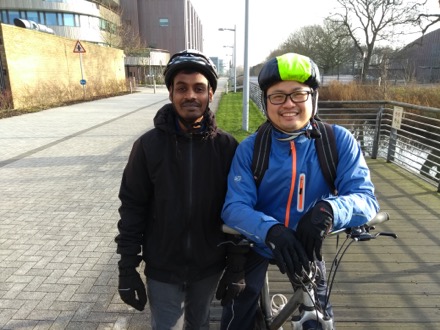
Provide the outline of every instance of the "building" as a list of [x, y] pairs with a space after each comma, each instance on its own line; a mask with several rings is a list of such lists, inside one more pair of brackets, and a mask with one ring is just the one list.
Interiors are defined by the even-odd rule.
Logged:
[[120, 46], [119, 32], [127, 27], [134, 33], [138, 35], [143, 43], [149, 47], [168, 51], [172, 54], [178, 51], [189, 48], [203, 51], [203, 34], [201, 21], [190, 0], [31, 0], [0, 0], [0, 19], [1, 23], [13, 25], [16, 18], [36, 23], [30, 24], [31, 28], [37, 29], [39, 25], [48, 27], [57, 35], [73, 39], [91, 42], [116, 47]]
[[168, 51], [157, 49], [148, 49], [146, 56], [125, 56], [125, 63], [126, 77], [130, 78], [134, 78], [136, 83], [145, 84], [150, 84], [158, 83], [163, 84], [163, 73], [164, 69], [170, 58], [170, 55]]
[[[160, 77], [164, 67], [169, 60], [170, 54], [188, 48], [203, 50], [202, 39], [202, 24], [190, 0], [0, 0], [0, 22], [4, 24], [15, 25], [29, 29], [52, 33], [59, 36], [110, 47], [129, 49], [134, 45], [127, 45], [135, 39], [139, 38], [140, 43], [134, 53], [126, 51], [125, 72], [127, 77], [136, 78], [137, 83], [146, 83], [150, 77]], [[0, 83], [3, 87], [2, 80], [0, 75]]]
[[120, 0], [122, 11], [123, 24], [130, 26], [133, 31], [139, 34], [140, 38], [151, 48], [167, 49], [171, 54], [184, 49], [195, 49], [203, 51], [203, 34], [201, 22], [190, 0]]
[[14, 25], [14, 19], [18, 18], [34, 22], [41, 25], [46, 26], [53, 30], [56, 35], [78, 40], [86, 41], [98, 44], [109, 45], [113, 45], [117, 30], [121, 23], [120, 10], [120, 0], [10, 0], [2, 0], [0, 3], [1, 23]]
[[224, 67], [224, 61], [218, 57], [210, 57], [210, 58], [216, 66], [218, 74], [220, 75], [224, 75], [225, 72]]
[[406, 46], [391, 59], [389, 67], [391, 79], [402, 80], [406, 82], [431, 83], [436, 83], [440, 82], [440, 29], [437, 29], [412, 42]]

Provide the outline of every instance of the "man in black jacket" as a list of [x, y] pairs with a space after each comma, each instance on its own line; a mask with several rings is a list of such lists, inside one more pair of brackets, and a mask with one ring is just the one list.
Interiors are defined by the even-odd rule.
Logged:
[[[119, 234], [116, 238], [117, 251], [121, 256], [119, 263], [119, 294], [124, 302], [142, 312], [147, 302], [148, 293], [153, 329], [209, 329], [209, 309], [216, 287], [225, 265], [225, 248], [221, 244], [225, 238], [220, 229], [222, 223], [220, 215], [226, 192], [226, 180], [232, 158], [238, 143], [232, 136], [218, 129], [209, 106], [217, 86], [217, 75], [215, 66], [210, 59], [198, 51], [186, 50], [172, 56], [164, 72], [165, 80], [171, 103], [164, 106], [158, 111], [154, 119], [154, 128], [143, 135], [134, 143], [128, 162], [124, 171], [119, 194], [121, 204], [119, 211], [121, 219], [118, 223]], [[145, 272], [147, 283], [147, 292], [137, 269], [143, 259], [145, 263]], [[241, 279], [228, 276], [225, 286], [237, 282]]]

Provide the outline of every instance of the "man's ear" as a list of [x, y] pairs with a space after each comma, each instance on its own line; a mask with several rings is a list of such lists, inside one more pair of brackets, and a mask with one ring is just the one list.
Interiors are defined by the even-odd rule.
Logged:
[[169, 100], [172, 102], [173, 101], [172, 98], [173, 89], [171, 85], [170, 87], [169, 92]]
[[213, 96], [214, 94], [212, 89], [210, 86], [209, 91], [209, 102], [210, 104], [213, 100]]

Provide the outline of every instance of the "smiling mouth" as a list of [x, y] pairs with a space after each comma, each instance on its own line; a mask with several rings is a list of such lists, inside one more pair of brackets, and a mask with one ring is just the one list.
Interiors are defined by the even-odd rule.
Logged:
[[280, 115], [283, 117], [293, 117], [298, 116], [298, 113], [284, 113]]

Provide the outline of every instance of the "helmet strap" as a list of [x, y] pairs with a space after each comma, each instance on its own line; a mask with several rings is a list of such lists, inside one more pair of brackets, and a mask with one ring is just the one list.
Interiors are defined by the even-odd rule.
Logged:
[[310, 120], [311, 125], [311, 129], [308, 129], [306, 133], [307, 137], [310, 139], [317, 139], [321, 138], [321, 133], [318, 128], [318, 125], [315, 118], [313, 116]]

